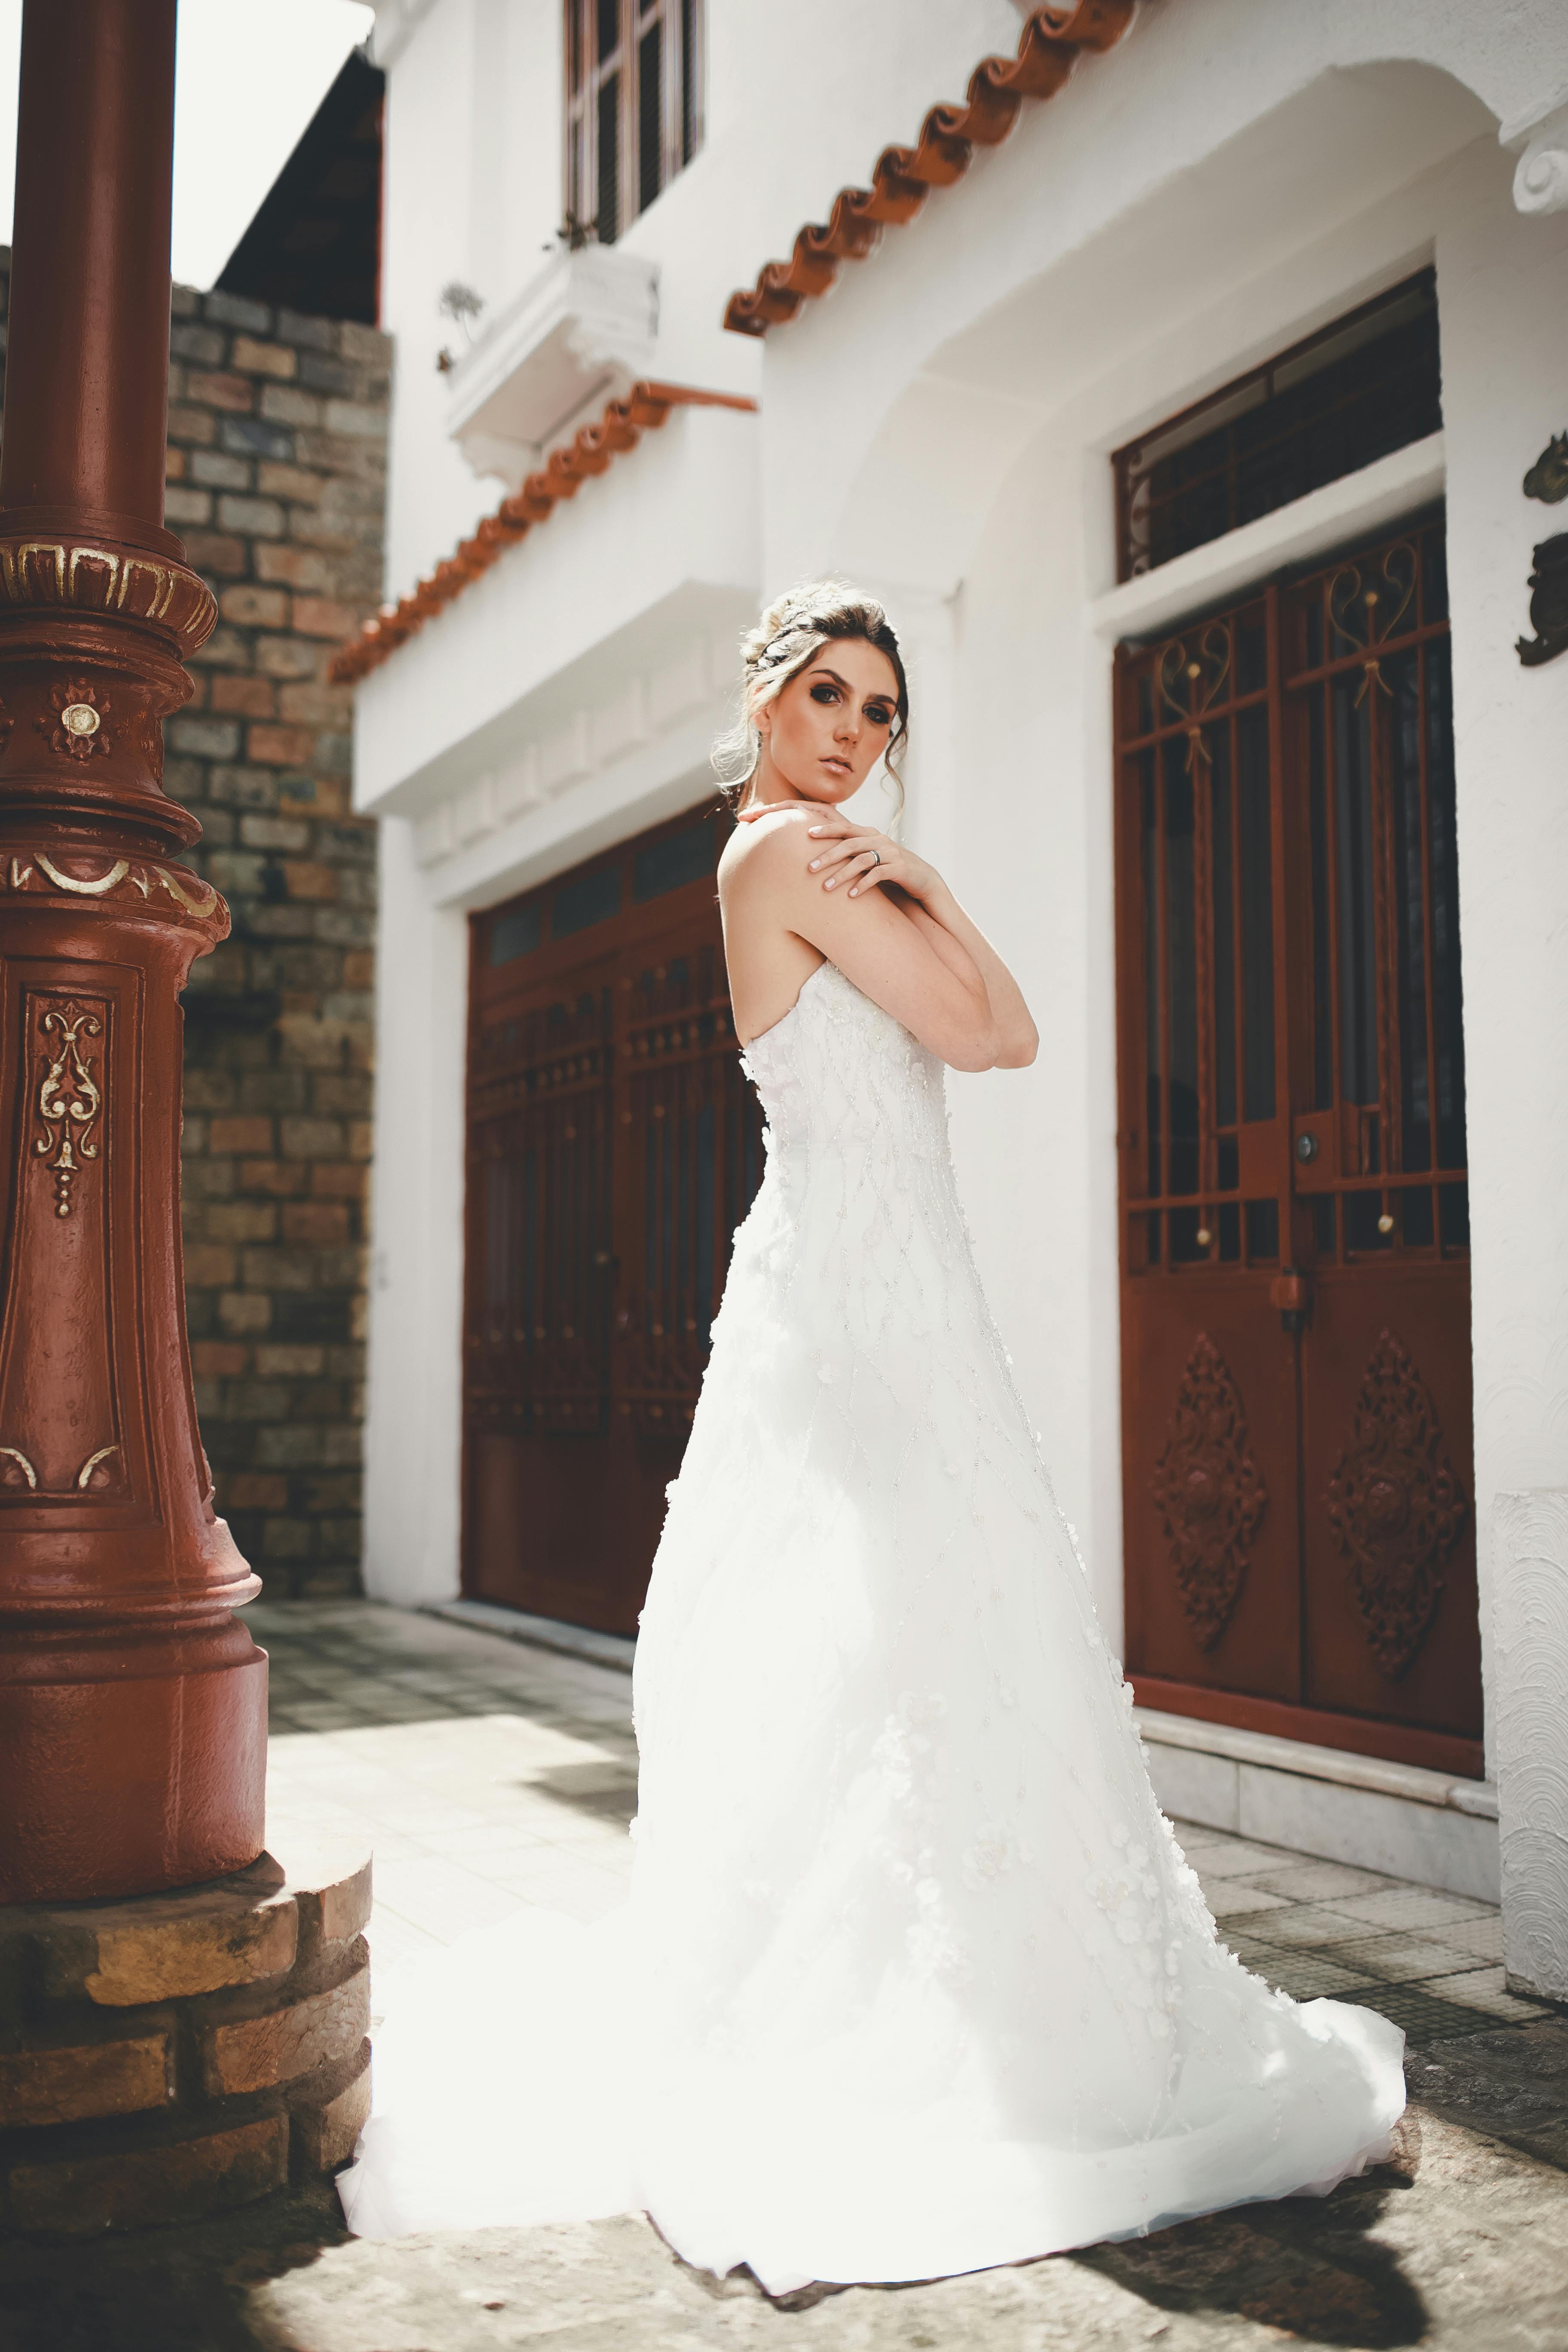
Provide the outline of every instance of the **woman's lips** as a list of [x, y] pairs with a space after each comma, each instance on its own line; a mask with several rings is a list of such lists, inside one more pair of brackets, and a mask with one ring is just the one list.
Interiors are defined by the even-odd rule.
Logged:
[[821, 762], [833, 772], [848, 775], [852, 772], [849, 762], [835, 756], [827, 756]]

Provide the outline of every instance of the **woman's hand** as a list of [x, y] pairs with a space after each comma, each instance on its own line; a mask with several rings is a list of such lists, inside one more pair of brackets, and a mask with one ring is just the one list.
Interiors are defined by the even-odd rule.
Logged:
[[[944, 887], [934, 868], [882, 831], [856, 822], [826, 806], [806, 829], [811, 852], [807, 871], [818, 877], [824, 890], [843, 889], [849, 898], [858, 897], [870, 888], [892, 884], [917, 901], [925, 904]], [[768, 805], [741, 812], [741, 823], [768, 814]]]

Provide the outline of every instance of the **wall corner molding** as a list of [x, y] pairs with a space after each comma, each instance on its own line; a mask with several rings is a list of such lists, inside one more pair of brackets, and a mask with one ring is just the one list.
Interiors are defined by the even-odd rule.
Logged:
[[1496, 1773], [1499, 1797], [1505, 1964], [1510, 1987], [1555, 2000], [1568, 2000], [1568, 1724], [1561, 1702], [1568, 1682], [1568, 1490], [1542, 1489], [1495, 1496], [1493, 1720], [1496, 1726]]
[[1568, 104], [1560, 94], [1544, 107], [1501, 126], [1499, 143], [1521, 154], [1513, 180], [1513, 199], [1517, 210], [1526, 215], [1568, 211]]

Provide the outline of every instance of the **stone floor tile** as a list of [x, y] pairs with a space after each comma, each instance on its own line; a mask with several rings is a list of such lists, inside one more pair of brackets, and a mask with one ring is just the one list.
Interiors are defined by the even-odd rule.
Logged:
[[410, 1961], [442, 1948], [445, 1940], [416, 1922], [405, 1918], [390, 1905], [377, 1899], [367, 1936], [371, 1957], [372, 2013], [379, 2016], [378, 1989], [384, 1985], [386, 1971], [399, 1969]]
[[1249, 1883], [1268, 1892], [1279, 1894], [1294, 1902], [1332, 1899], [1347, 1895], [1377, 1893], [1396, 1883], [1379, 1874], [1336, 1863], [1303, 1858], [1274, 1870], [1249, 1874]]
[[1479, 1918], [1446, 1922], [1440, 1933], [1445, 1947], [1474, 1956], [1475, 1959], [1500, 1961], [1503, 1957], [1503, 1931], [1500, 1912], [1490, 1911]]
[[1507, 1990], [1502, 1966], [1444, 1975], [1434, 1982], [1434, 1988], [1444, 1999], [1460, 2001], [1502, 2021], [1543, 2021], [1555, 2014], [1553, 2004], [1521, 1998]]
[[1463, 1950], [1453, 1939], [1453, 1926], [1466, 1923], [1452, 1923], [1441, 1931], [1425, 1934], [1415, 1931], [1378, 1935], [1356, 1942], [1344, 1952], [1345, 1958], [1364, 1970], [1369, 1978], [1395, 1982], [1425, 1979], [1475, 1969], [1479, 1956]]
[[1393, 1885], [1379, 1893], [1342, 1897], [1334, 1907], [1347, 1915], [1381, 1927], [1440, 1927], [1449, 1921], [1484, 1917], [1494, 1909], [1493, 1906], [1455, 1895], [1412, 1886]]
[[374, 1867], [376, 1916], [383, 1903], [442, 1942], [450, 1942], [469, 1929], [494, 1925], [516, 1906], [505, 1885], [437, 1855], [386, 1862], [377, 1856]]
[[1300, 2001], [1320, 1998], [1333, 1998], [1373, 2006], [1368, 1980], [1357, 1971], [1336, 1961], [1308, 1952], [1280, 1951], [1256, 1965], [1256, 1972], [1263, 1975], [1268, 1983]]
[[1246, 1932], [1245, 1920], [1239, 1929], [1234, 1922], [1220, 1928], [1218, 1940], [1223, 1948], [1234, 1953], [1245, 1968], [1267, 1977], [1291, 1956], [1288, 1948], [1266, 1943]]
[[1205, 1824], [1173, 1816], [1173, 1822], [1178, 1840], [1184, 1851], [1190, 1853], [1206, 1846], [1218, 1846], [1234, 1843], [1233, 1833]]
[[625, 1899], [626, 1890], [601, 1873], [565, 1884], [552, 1878], [535, 1884], [525, 1879], [515, 1882], [506, 1890], [513, 1907], [532, 1905], [572, 1918], [585, 1926], [592, 1926], [617, 1908]]
[[[1226, 1838], [1224, 1843], [1205, 1850], [1202, 1870], [1216, 1877], [1240, 1876], [1279, 1868], [1298, 1860], [1297, 1856], [1278, 1849], [1253, 1844], [1240, 1839]], [[1194, 1868], [1200, 1867], [1194, 1858]]]
[[1384, 1984], [1370, 1989], [1362, 1996], [1363, 2005], [1373, 2009], [1405, 2030], [1412, 2044], [1422, 2047], [1488, 2029], [1498, 2021], [1487, 2010], [1444, 1998], [1445, 1979], [1435, 1979], [1429, 1984]]
[[441, 1849], [471, 1868], [489, 1871], [498, 1860], [515, 1852], [521, 1854], [546, 1841], [540, 1832], [504, 1816], [484, 1819], [443, 1832]]
[[1215, 1918], [1222, 1921], [1242, 1916], [1284, 1910], [1289, 1907], [1284, 1897], [1265, 1892], [1248, 1884], [1221, 1877], [1213, 1877], [1199, 1864], [1199, 1874], [1205, 1898]]
[[1323, 1904], [1300, 1904], [1275, 1909], [1258, 1918], [1253, 1931], [1270, 1944], [1325, 1948], [1352, 1943], [1375, 1936], [1376, 1927], [1339, 1906]]
[[302, 1698], [293, 1702], [292, 1719], [295, 1727], [305, 1730], [324, 1730], [353, 1727], [364, 1719], [353, 1706], [334, 1700]]

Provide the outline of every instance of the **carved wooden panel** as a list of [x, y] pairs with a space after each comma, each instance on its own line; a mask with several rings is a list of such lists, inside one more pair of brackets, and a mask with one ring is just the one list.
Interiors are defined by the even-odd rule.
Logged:
[[1410, 1668], [1431, 1626], [1443, 1585], [1442, 1570], [1460, 1534], [1470, 1508], [1453, 1465], [1430, 1392], [1399, 1339], [1384, 1328], [1372, 1356], [1354, 1407], [1352, 1435], [1331, 1476], [1326, 1496], [1329, 1523], [1348, 1559], [1368, 1643], [1384, 1675], [1394, 1682]]
[[1151, 1486], [1163, 1522], [1184, 1609], [1200, 1649], [1210, 1652], [1219, 1642], [1236, 1607], [1248, 1567], [1248, 1551], [1268, 1505], [1267, 1490], [1249, 1445], [1243, 1406], [1227, 1366], [1207, 1334], [1199, 1332], [1184, 1369], [1168, 1435]]

